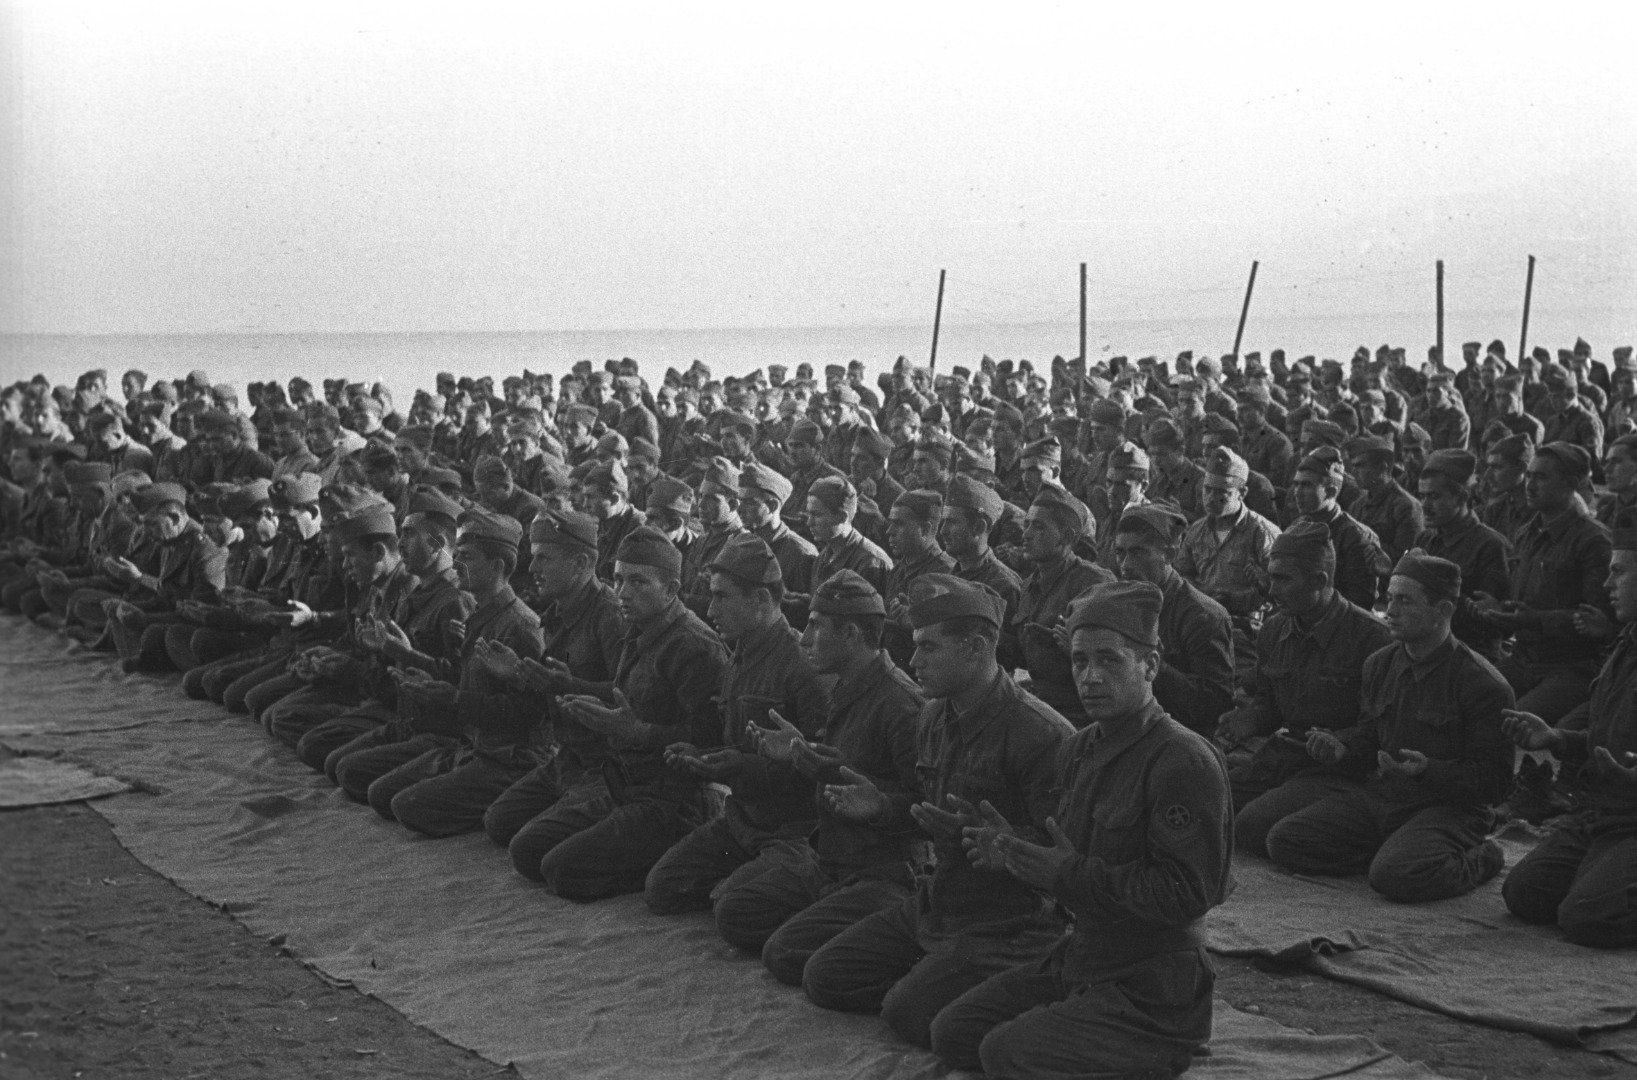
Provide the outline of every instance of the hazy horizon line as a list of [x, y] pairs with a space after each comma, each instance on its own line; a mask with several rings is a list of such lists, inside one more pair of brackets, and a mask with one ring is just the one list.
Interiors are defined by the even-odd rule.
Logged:
[[[754, 332], [780, 330], [818, 330], [932, 328], [931, 319], [923, 321], [882, 320], [834, 323], [667, 326], [550, 327], [465, 329], [458, 330], [414, 328], [374, 329], [298, 329], [294, 330], [242, 329], [77, 331], [73, 330], [0, 330], [0, 338], [133, 338], [272, 337], [352, 337], [573, 334]], [[1388, 318], [1425, 317], [1428, 313], [1421, 309], [1399, 310], [1378, 309], [1322, 314], [1263, 313], [1261, 317], [1327, 320], [1357, 317]], [[1236, 317], [1226, 314], [1087, 317], [1087, 325], [1156, 322], [1232, 321]], [[1077, 325], [1076, 318], [1050, 318], [973, 321], [945, 318], [942, 325], [1012, 327]], [[1560, 312], [1637, 313], [1637, 307], [1593, 306], [1554, 306]], [[1460, 309], [1459, 315], [1521, 315], [1520, 309], [1509, 307]]]

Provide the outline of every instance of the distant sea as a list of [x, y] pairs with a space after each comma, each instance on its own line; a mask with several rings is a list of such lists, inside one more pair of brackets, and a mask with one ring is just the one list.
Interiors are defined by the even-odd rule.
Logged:
[[[931, 344], [931, 324], [769, 328], [571, 331], [123, 335], [0, 334], [0, 384], [44, 373], [54, 384], [71, 383], [86, 369], [107, 368], [114, 388], [125, 369], [140, 368], [153, 377], [177, 378], [202, 368], [214, 382], [245, 383], [303, 375], [315, 384], [333, 377], [385, 382], [402, 410], [418, 387], [432, 387], [437, 371], [499, 378], [527, 369], [561, 376], [578, 360], [639, 359], [645, 374], [656, 383], [667, 367], [685, 368], [696, 358], [708, 363], [718, 377], [778, 363], [791, 367], [806, 360], [821, 372], [824, 364], [862, 360], [873, 378], [901, 355], [925, 365]], [[1430, 315], [1373, 313], [1318, 318], [1260, 316], [1253, 310], [1241, 351], [1285, 349], [1291, 360], [1306, 354], [1345, 360], [1357, 346], [1405, 346], [1413, 362], [1423, 359], [1436, 331]], [[1044, 369], [1054, 355], [1073, 356], [1078, 353], [1078, 328], [1074, 322], [996, 323], [952, 322], [941, 327], [938, 370], [957, 364], [974, 367], [984, 354], [1000, 359], [1030, 359]], [[1233, 347], [1234, 317], [1092, 322], [1088, 327], [1088, 353], [1093, 361], [1115, 355], [1172, 357], [1182, 349], [1220, 355]], [[1613, 346], [1637, 343], [1637, 319], [1631, 311], [1586, 310], [1540, 313], [1532, 320], [1528, 343], [1567, 348], [1581, 335], [1593, 345], [1595, 357], [1606, 361]], [[1454, 358], [1462, 341], [1502, 339], [1515, 354], [1520, 327], [1516, 311], [1448, 313], [1445, 345]]]

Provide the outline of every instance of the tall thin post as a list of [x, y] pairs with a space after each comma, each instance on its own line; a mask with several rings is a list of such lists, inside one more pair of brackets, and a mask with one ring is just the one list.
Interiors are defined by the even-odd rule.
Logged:
[[1520, 340], [1516, 362], [1521, 366], [1522, 359], [1525, 354], [1526, 348], [1528, 327], [1532, 300], [1532, 287], [1536, 260], [1533, 255], [1529, 255], [1527, 268], [1526, 285], [1520, 334]]
[[1238, 357], [1253, 291], [1259, 262], [1253, 260], [1233, 346], [1232, 355]]
[[1437, 364], [1440, 369], [1448, 367], [1445, 356], [1444, 264], [1443, 260], [1436, 260], [1436, 336]]
[[1079, 357], [1082, 362], [1086, 362], [1087, 354], [1087, 264], [1083, 261], [1079, 267]]
[[934, 323], [929, 364], [929, 368], [935, 372], [938, 343], [941, 324], [941, 313], [945, 284], [946, 270], [941, 269], [940, 271]]

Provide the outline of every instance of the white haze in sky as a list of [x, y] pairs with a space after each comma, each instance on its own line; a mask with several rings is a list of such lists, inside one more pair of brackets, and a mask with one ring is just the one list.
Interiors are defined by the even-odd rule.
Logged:
[[1630, 312], [1637, 306], [1637, 85], [1629, 49], [1637, 34], [1632, 5], [1304, 5], [1288, 8], [1061, 5], [529, 5], [101, 5], [48, 0], [0, 5], [1, 332], [135, 333], [535, 329], [811, 325], [925, 321], [940, 267], [949, 268], [952, 312], [994, 320], [1073, 317], [1078, 262], [1090, 263], [1093, 317], [1182, 317], [1236, 306], [1251, 259], [1260, 259], [1257, 310], [1277, 314], [1420, 310], [1430, 305], [1433, 260], [1447, 259], [1452, 310], [1501, 310], [1519, 305], [1527, 253], [1539, 256], [1536, 305]]

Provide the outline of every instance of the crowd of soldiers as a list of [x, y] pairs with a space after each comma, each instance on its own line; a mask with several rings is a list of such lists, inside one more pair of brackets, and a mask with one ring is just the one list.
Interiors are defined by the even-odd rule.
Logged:
[[895, 1033], [955, 1066], [999, 1076], [1176, 1075], [1209, 1039], [1213, 979], [1201, 919], [1230, 892], [1230, 857], [1260, 858], [1308, 875], [1362, 875], [1386, 899], [1410, 904], [1467, 894], [1504, 869], [1492, 832], [1508, 816], [1550, 821], [1550, 832], [1503, 882], [1510, 912], [1593, 948], [1637, 944], [1637, 518], [1637, 363], [1625, 347], [1605, 367], [1586, 344], [1510, 359], [1500, 342], [1466, 345], [1461, 368], [1361, 347], [1348, 363], [1261, 355], [982, 363], [938, 373], [900, 361], [871, 386], [861, 365], [764, 369], [718, 379], [703, 362], [650, 383], [631, 359], [493, 381], [442, 374], [400, 414], [380, 383], [252, 382], [245, 398], [199, 371], [173, 381], [89, 371], [73, 389], [37, 378], [0, 394], [0, 605], [143, 673], [181, 673], [181, 692], [249, 717], [352, 799], [427, 837], [485, 831], [521, 874], [573, 902], [639, 892], [655, 913], [709, 912], [723, 937], [823, 1008], [880, 1014]]

